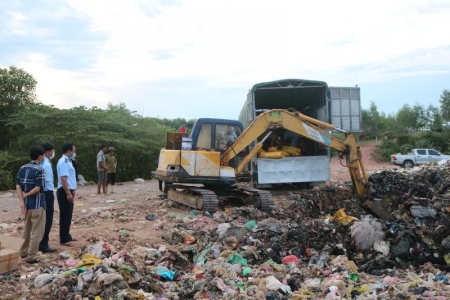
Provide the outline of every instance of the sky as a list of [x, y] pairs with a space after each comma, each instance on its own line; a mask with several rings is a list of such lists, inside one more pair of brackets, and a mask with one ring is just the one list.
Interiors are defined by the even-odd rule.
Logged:
[[444, 89], [450, 89], [450, 1], [397, 0], [393, 1], [336, 1], [194, 0], [9, 0], [0, 2], [0, 68], [19, 67], [31, 74], [38, 82], [36, 91], [39, 102], [61, 108], [80, 106], [106, 108], [108, 103], [117, 104], [124, 102], [127, 108], [147, 117], [190, 119], [204, 117], [237, 119], [251, 87], [257, 83], [289, 78], [325, 81], [330, 86], [359, 86], [361, 90], [361, 108], [368, 109], [373, 101], [380, 112], [388, 114], [395, 113], [405, 104], [433, 105], [439, 107], [439, 99]]

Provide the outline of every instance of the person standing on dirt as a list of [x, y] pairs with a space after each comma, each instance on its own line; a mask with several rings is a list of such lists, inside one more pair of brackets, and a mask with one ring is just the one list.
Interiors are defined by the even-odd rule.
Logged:
[[57, 171], [58, 183], [57, 196], [60, 212], [60, 245], [71, 246], [69, 243], [76, 240], [70, 234], [70, 228], [72, 219], [74, 203], [74, 196], [77, 185], [75, 169], [72, 164], [72, 158], [76, 152], [76, 146], [70, 143], [68, 143], [63, 145], [62, 150], [63, 154], [57, 164]]
[[106, 173], [109, 169], [106, 163], [105, 153], [107, 152], [107, 146], [103, 144], [100, 146], [100, 150], [97, 156], [97, 160], [98, 180], [98, 186], [97, 195], [101, 195], [101, 188], [102, 190], [104, 195], [108, 194], [107, 193], [106, 188], [106, 179], [107, 181]]
[[52, 165], [50, 160], [54, 158], [55, 154], [55, 149], [54, 145], [48, 142], [45, 142], [40, 145], [45, 151], [42, 167], [45, 173], [45, 184], [44, 191], [46, 206], [46, 216], [45, 229], [43, 237], [39, 245], [39, 250], [44, 253], [52, 253], [56, 251], [56, 249], [49, 246], [49, 235], [50, 231], [51, 231], [54, 213], [54, 202], [55, 198], [54, 193], [54, 177]]
[[20, 249], [20, 256], [25, 259], [27, 263], [34, 264], [40, 262], [36, 257], [37, 252], [44, 233], [46, 221], [46, 204], [44, 192], [45, 183], [46, 183], [44, 170], [41, 165], [44, 160], [45, 149], [39, 146], [31, 147], [30, 154], [31, 162], [23, 166], [19, 169], [16, 181], [16, 189], [20, 203], [22, 214], [25, 214], [24, 229], [22, 235], [24, 241]]
[[[115, 193], [114, 189], [116, 180], [116, 175], [117, 161], [115, 155], [115, 151], [114, 147], [109, 147], [108, 149], [108, 153], [105, 157], [105, 160], [108, 167], [107, 176], [107, 188], [110, 183], [111, 185], [111, 193]], [[108, 189], [109, 188], [105, 189], [108, 190]]]

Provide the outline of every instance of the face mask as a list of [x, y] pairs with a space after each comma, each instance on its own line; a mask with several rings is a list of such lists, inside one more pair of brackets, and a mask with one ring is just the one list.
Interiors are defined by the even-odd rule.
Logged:
[[52, 159], [55, 157], [55, 152], [53, 152], [49, 159], [51, 160]]
[[69, 157], [72, 159], [74, 159], [76, 157], [76, 153], [74, 153]]
[[44, 158], [40, 163], [40, 165], [43, 165], [44, 163]]

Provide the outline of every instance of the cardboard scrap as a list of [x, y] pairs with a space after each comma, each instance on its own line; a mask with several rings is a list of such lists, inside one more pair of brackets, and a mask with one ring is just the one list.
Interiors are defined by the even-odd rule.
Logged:
[[4, 235], [0, 235], [0, 275], [8, 274], [18, 269], [18, 265], [19, 251], [24, 241], [23, 239], [15, 237]]

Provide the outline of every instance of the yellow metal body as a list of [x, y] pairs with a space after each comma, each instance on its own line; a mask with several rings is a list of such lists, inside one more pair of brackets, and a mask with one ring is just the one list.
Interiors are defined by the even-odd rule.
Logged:
[[[369, 188], [367, 174], [365, 170], [360, 149], [353, 134], [347, 132], [345, 141], [343, 141], [335, 137], [327, 131], [336, 129], [333, 125], [320, 121], [297, 112], [290, 112], [286, 110], [279, 109], [275, 109], [264, 112], [257, 117], [225, 152], [222, 156], [220, 162], [223, 165], [227, 165], [230, 160], [238, 153], [245, 149], [249, 145], [258, 137], [268, 130], [280, 128], [288, 130], [314, 141], [327, 146], [344, 154], [354, 187], [356, 195], [360, 197], [369, 196]], [[254, 156], [255, 152], [254, 150], [243, 160], [247, 162]], [[241, 163], [236, 171], [242, 170]], [[259, 148], [257, 150], [262, 146], [258, 142]]]

